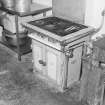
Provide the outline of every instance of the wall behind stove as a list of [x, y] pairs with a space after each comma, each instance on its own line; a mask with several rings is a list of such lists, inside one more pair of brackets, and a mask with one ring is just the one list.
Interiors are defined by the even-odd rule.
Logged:
[[[103, 9], [105, 9], [105, 0], [87, 0], [86, 3], [86, 9], [85, 13], [86, 11], [85, 16], [85, 24], [91, 26], [95, 28], [98, 28], [100, 26], [102, 19], [101, 12], [102, 14]], [[104, 35], [105, 37], [105, 21], [104, 24], [100, 31], [93, 35], [92, 38], [92, 39], [96, 39], [96, 37], [101, 37], [99, 36]]]
[[52, 1], [53, 3], [53, 14], [56, 16], [61, 17], [68, 20], [75, 21], [81, 23], [83, 23], [85, 10], [85, 0], [54, 0]]
[[85, 18], [85, 24], [92, 26], [96, 28], [98, 28], [101, 22], [102, 17], [101, 14], [102, 11], [105, 7], [105, 0], [86, 0], [86, 5]]

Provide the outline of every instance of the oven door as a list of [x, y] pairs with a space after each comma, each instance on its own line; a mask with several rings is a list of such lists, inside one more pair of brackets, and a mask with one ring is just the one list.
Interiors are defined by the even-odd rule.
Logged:
[[69, 57], [68, 68], [67, 82], [67, 87], [68, 87], [72, 84], [79, 81], [80, 77], [81, 67], [81, 59], [83, 46], [79, 46], [79, 47], [73, 50], [73, 55], [70, 59]]

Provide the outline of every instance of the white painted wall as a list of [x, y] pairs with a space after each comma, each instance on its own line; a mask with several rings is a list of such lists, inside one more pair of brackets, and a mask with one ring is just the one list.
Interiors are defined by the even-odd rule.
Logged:
[[31, 0], [34, 2], [39, 3], [45, 5], [52, 6], [52, 0]]
[[86, 0], [86, 7], [85, 20], [85, 24], [92, 26], [96, 28], [98, 28], [101, 22], [102, 17], [101, 14], [102, 11], [105, 7], [105, 0]]
[[[102, 14], [103, 9], [105, 9], [105, 0], [87, 0], [86, 3], [86, 9], [85, 20], [85, 24], [86, 24], [95, 28], [98, 28], [100, 26], [102, 19], [101, 12]], [[105, 21], [104, 24], [100, 31], [93, 35], [92, 38], [92, 39], [96, 40], [97, 37], [102, 37], [102, 34], [105, 38]]]
[[80, 23], [81, 23], [85, 22], [83, 21], [84, 19], [85, 5], [85, 0], [53, 0], [53, 12], [54, 16], [60, 17], [68, 20], [73, 21]]

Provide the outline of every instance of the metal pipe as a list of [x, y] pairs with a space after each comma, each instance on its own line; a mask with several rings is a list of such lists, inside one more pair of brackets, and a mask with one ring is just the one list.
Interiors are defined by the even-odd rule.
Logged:
[[17, 43], [17, 50], [18, 56], [18, 60], [21, 61], [21, 59], [20, 49], [19, 42], [19, 31], [18, 27], [19, 29], [18, 24], [18, 15], [15, 15], [15, 19], [16, 31]]

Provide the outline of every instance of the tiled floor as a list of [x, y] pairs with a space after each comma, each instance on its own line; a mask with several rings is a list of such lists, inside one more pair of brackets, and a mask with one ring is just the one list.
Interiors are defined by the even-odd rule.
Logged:
[[30, 60], [25, 59], [21, 62], [19, 62], [11, 55], [1, 48], [0, 49], [0, 72], [2, 72], [0, 75], [0, 105], [82, 105], [80, 104], [87, 105], [82, 103], [81, 104], [78, 100], [79, 92], [79, 86], [75, 86], [68, 91], [64, 93], [61, 93], [54, 90], [53, 88], [49, 87], [39, 79], [35, 76], [35, 73], [33, 73], [31, 67], [32, 69], [32, 63], [31, 65]]

